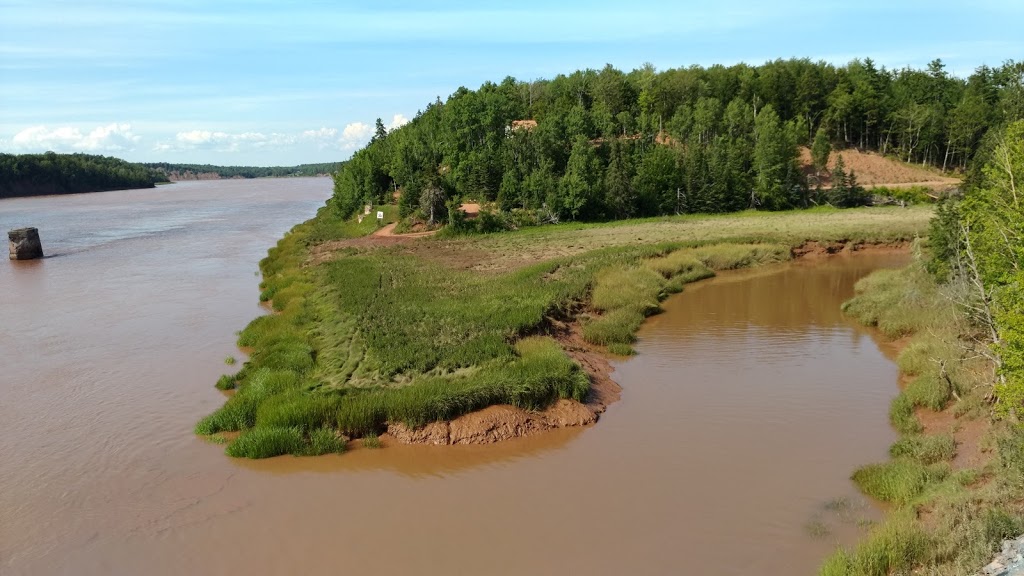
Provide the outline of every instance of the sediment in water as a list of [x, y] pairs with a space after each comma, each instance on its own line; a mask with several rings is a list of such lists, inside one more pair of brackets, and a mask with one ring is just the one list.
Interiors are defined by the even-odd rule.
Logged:
[[[449, 421], [440, 421], [413, 428], [401, 423], [389, 423], [386, 438], [404, 444], [450, 445], [461, 444], [487, 444], [569, 426], [585, 426], [595, 423], [607, 407], [620, 399], [622, 388], [610, 377], [614, 369], [604, 348], [587, 343], [581, 335], [581, 323], [576, 315], [564, 320], [549, 319], [542, 332], [556, 339], [569, 357], [579, 364], [589, 377], [591, 384], [585, 403], [563, 398], [543, 411], [530, 411], [508, 405], [497, 405], [466, 414]], [[820, 258], [859, 252], [892, 252], [909, 250], [909, 242], [877, 243], [858, 243], [846, 241], [825, 242], [809, 241], [791, 249], [791, 259]]]

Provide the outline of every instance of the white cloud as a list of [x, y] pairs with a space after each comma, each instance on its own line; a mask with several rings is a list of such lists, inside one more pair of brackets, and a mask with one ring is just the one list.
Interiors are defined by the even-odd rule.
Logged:
[[373, 127], [360, 121], [346, 125], [342, 132], [342, 136], [340, 142], [342, 149], [351, 150], [361, 147], [372, 135], [374, 131]]
[[153, 147], [154, 151], [162, 152], [199, 149], [212, 150], [220, 152], [233, 152], [251, 149], [281, 148], [296, 143], [297, 137], [289, 134], [252, 132], [230, 133], [221, 131], [199, 130], [177, 132], [173, 142], [159, 142]]
[[51, 129], [42, 125], [27, 128], [15, 134], [11, 142], [12, 147], [23, 150], [81, 151], [96, 152], [120, 152], [133, 150], [141, 137], [133, 133], [130, 123], [112, 123], [104, 126], [99, 126], [84, 134], [76, 127], [64, 126]]
[[336, 128], [321, 127], [319, 130], [307, 130], [302, 133], [303, 138], [315, 140], [332, 139], [336, 137], [338, 132]]
[[409, 119], [408, 119], [402, 114], [399, 113], [394, 115], [392, 120], [390, 124], [388, 124], [387, 129], [390, 131], [405, 125], [409, 123]]
[[178, 132], [175, 139], [179, 143], [185, 145], [200, 145], [209, 143], [228, 135], [222, 132], [217, 132], [197, 130], [183, 132]]
[[335, 128], [322, 127], [317, 130], [306, 130], [301, 133], [302, 140], [315, 143], [320, 150], [338, 147], [339, 143], [337, 137], [339, 131]]

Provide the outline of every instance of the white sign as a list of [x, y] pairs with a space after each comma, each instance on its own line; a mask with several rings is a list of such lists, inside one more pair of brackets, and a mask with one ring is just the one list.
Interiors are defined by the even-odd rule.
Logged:
[[378, 211], [376, 214], [376, 216], [378, 220], [382, 220], [384, 217], [384, 212], [382, 211]]

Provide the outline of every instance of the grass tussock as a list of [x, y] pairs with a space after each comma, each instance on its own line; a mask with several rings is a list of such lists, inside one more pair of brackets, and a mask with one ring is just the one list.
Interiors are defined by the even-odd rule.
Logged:
[[608, 352], [611, 354], [618, 356], [631, 356], [636, 354], [635, 350], [630, 344], [612, 343], [607, 346]]
[[921, 494], [929, 483], [936, 479], [941, 479], [948, 475], [948, 468], [937, 466], [930, 467], [917, 460], [906, 458], [899, 458], [884, 463], [868, 465], [860, 468], [853, 474], [852, 479], [863, 492], [881, 501], [899, 504], [907, 504]]
[[220, 390], [233, 390], [236, 386], [236, 380], [235, 376], [229, 375], [222, 375], [218, 380], [215, 385], [216, 388]]
[[908, 573], [912, 567], [919, 565], [929, 556], [933, 541], [917, 522], [913, 515], [905, 511], [900, 511], [892, 515], [888, 521], [871, 531], [865, 540], [853, 551], [839, 550], [827, 559], [818, 573], [822, 576], [888, 576], [892, 574]]
[[380, 439], [378, 435], [373, 433], [370, 433], [363, 437], [362, 442], [362, 446], [365, 448], [374, 449], [378, 449], [382, 447]]
[[913, 403], [906, 395], [901, 393], [891, 402], [889, 414], [890, 421], [896, 430], [902, 434], [916, 434], [921, 432], [923, 428], [920, 422], [914, 412], [915, 407]]
[[956, 445], [952, 436], [948, 434], [939, 434], [935, 435], [919, 435], [905, 436], [890, 447], [890, 455], [894, 458], [900, 458], [904, 457], [916, 460], [926, 465], [949, 460], [955, 456], [956, 450]]
[[275, 427], [271, 428], [260, 428], [247, 431], [226, 447], [226, 452], [229, 456], [251, 458], [255, 459], [271, 457], [286, 454], [298, 454], [303, 452], [305, 444], [301, 430], [296, 428]]

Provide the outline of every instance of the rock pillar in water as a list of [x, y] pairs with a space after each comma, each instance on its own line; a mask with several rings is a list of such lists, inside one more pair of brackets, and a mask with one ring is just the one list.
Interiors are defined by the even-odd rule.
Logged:
[[9, 240], [10, 256], [10, 260], [29, 260], [43, 257], [43, 252], [37, 228], [22, 228], [8, 231]]

